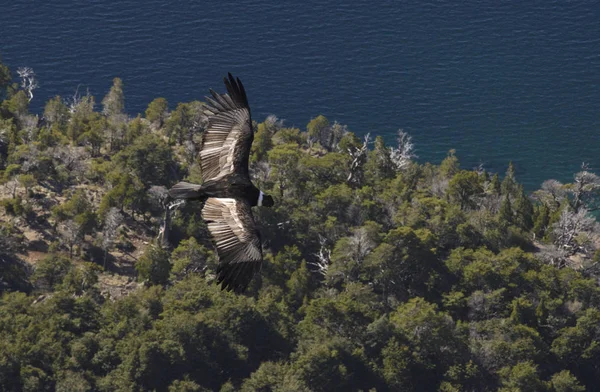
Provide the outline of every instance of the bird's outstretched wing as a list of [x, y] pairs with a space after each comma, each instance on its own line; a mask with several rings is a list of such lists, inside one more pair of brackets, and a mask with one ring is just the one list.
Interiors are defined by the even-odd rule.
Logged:
[[246, 289], [253, 275], [260, 270], [262, 262], [262, 251], [260, 235], [255, 225], [250, 206], [244, 199], [222, 198], [208, 198], [202, 210], [202, 217], [207, 223], [210, 234], [216, 246], [220, 262], [217, 271], [217, 283], [221, 284], [223, 289], [240, 293]]
[[250, 111], [245, 90], [239, 78], [235, 79], [230, 73], [224, 80], [228, 94], [218, 94], [211, 89], [212, 98], [207, 97], [207, 105], [204, 112], [208, 118], [208, 125], [204, 133], [200, 153], [202, 173], [204, 181], [222, 178], [234, 172], [240, 175], [248, 177], [248, 162], [250, 150], [254, 136], [252, 126]]

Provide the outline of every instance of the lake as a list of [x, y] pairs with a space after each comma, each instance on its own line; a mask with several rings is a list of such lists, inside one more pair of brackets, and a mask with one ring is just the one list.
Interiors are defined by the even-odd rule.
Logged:
[[30, 108], [39, 113], [50, 96], [71, 96], [76, 89], [90, 91], [100, 102], [117, 76], [123, 80], [128, 114], [142, 113], [153, 98], [164, 96], [173, 109], [177, 103], [203, 98], [209, 87], [223, 92], [222, 78], [228, 71], [241, 78], [246, 87], [255, 120], [262, 121], [269, 113], [285, 119], [287, 125], [302, 128], [319, 113], [346, 125], [359, 136], [370, 131], [392, 143], [399, 127], [412, 134], [420, 161], [440, 162], [451, 148], [456, 149], [463, 168], [471, 169], [481, 163], [490, 170], [503, 173], [511, 159], [517, 167], [517, 177], [531, 192], [549, 177], [569, 182], [583, 160], [600, 174], [600, 7], [596, 2], [548, 1], [510, 2], [438, 2], [358, 1], [342, 3], [318, 1], [291, 2], [245, 1], [189, 2], [177, 1], [88, 1], [84, 2], [19, 0], [4, 6], [0, 18], [0, 52], [3, 62], [14, 71], [21, 66], [33, 67], [41, 83]]

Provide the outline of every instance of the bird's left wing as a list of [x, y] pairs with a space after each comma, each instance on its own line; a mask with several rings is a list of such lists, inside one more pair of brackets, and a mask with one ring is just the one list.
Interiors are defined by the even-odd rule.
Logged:
[[237, 292], [243, 292], [248, 285], [253, 275], [260, 270], [262, 262], [262, 250], [260, 236], [253, 219], [250, 205], [244, 199], [224, 198], [208, 198], [203, 208], [202, 217], [207, 223], [208, 229], [215, 244], [220, 261], [217, 272], [217, 283], [222, 284], [222, 289], [233, 290]]
[[204, 181], [222, 178], [234, 172], [248, 177], [248, 162], [251, 145], [254, 137], [249, 107], [245, 90], [239, 78], [235, 79], [230, 73], [224, 80], [228, 94], [219, 94], [211, 90], [212, 98], [206, 97], [208, 103], [205, 110], [208, 120], [208, 125], [203, 136], [200, 154], [202, 173]]

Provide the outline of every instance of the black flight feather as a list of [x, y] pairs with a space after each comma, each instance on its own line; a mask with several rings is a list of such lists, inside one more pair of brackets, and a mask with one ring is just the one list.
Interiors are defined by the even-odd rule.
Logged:
[[171, 198], [178, 199], [202, 199], [201, 187], [200, 185], [184, 182], [180, 182], [174, 186], [170, 189], [168, 193]]

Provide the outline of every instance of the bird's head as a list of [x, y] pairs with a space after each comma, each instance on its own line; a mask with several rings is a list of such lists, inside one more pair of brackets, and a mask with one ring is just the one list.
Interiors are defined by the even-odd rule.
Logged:
[[261, 191], [259, 195], [259, 197], [257, 205], [259, 206], [272, 207], [274, 204], [274, 200], [272, 196], [265, 194]]

